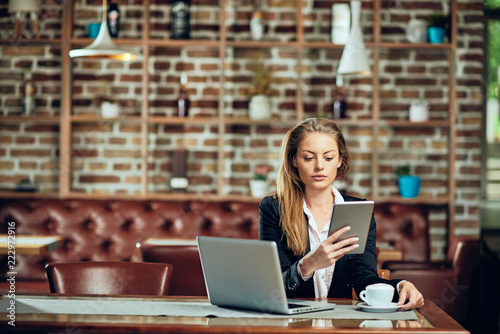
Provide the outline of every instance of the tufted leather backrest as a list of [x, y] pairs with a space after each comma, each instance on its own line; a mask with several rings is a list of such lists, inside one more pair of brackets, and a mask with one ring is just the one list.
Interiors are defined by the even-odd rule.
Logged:
[[[136, 243], [150, 237], [193, 238], [200, 235], [258, 239], [258, 203], [251, 203], [231, 201], [222, 202], [210, 201], [182, 201], [178, 202], [113, 200], [106, 201], [88, 200], [13, 199], [0, 201], [0, 233], [7, 233], [7, 222], [16, 222], [16, 234], [47, 235], [62, 235], [61, 246], [42, 256], [30, 256], [17, 255], [16, 260], [17, 279], [45, 279], [45, 264], [52, 262], [91, 261], [136, 261], [134, 251]], [[7, 272], [6, 268], [2, 268], [3, 273]], [[1, 261], [5, 267], [7, 261]]]
[[391, 245], [396, 249], [402, 251], [403, 255], [403, 261], [426, 262], [430, 261], [429, 227], [428, 216], [428, 211], [425, 205], [394, 203], [378, 203], [375, 207], [374, 214], [377, 224], [377, 243], [387, 243]]

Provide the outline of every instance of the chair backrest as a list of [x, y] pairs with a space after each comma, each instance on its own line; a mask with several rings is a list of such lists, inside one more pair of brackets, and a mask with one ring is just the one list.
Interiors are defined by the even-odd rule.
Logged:
[[[378, 275], [381, 278], [389, 280], [390, 278], [390, 270], [386, 269], [377, 269]], [[354, 289], [354, 286], [352, 289], [352, 298], [354, 299], [358, 299], [358, 298]]]
[[378, 276], [381, 278], [389, 280], [390, 278], [390, 270], [386, 269], [377, 269], [378, 273]]
[[168, 263], [172, 264], [175, 268], [172, 278], [170, 290], [170, 295], [195, 296], [206, 296], [207, 292], [200, 258], [197, 246], [191, 245], [164, 246], [142, 245], [140, 250], [144, 262], [151, 262]]
[[56, 263], [47, 264], [46, 268], [46, 272], [49, 282], [51, 292], [72, 295], [104, 294], [107, 295], [168, 295], [173, 268], [171, 264], [133, 262], [108, 262], [84, 261], [82, 262]]

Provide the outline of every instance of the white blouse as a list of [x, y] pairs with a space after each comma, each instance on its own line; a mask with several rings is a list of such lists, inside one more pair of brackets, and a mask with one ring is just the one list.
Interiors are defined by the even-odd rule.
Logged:
[[[315, 297], [318, 298], [326, 299], [331, 285], [335, 264], [322, 269], [316, 270], [313, 278], [314, 282]], [[318, 232], [317, 225], [311, 212], [304, 201], [303, 208], [304, 208], [304, 212], [308, 217], [308, 227], [310, 247], [311, 251], [315, 250], [319, 246], [321, 242], [327, 239], [331, 220], [326, 224], [321, 231]], [[344, 203], [344, 199], [338, 190], [332, 186], [332, 192], [335, 196], [335, 204]], [[299, 273], [304, 280], [308, 280], [312, 276], [304, 277], [300, 270], [300, 266], [297, 266]]]

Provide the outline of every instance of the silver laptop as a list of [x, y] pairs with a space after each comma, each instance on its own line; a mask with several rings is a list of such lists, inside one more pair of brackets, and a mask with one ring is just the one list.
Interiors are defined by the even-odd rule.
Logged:
[[269, 241], [211, 237], [205, 237], [199, 236], [197, 240], [208, 296], [211, 303], [222, 307], [248, 309], [261, 312], [288, 314], [327, 310], [336, 308], [334, 303], [308, 301], [293, 299], [287, 299], [282, 276], [276, 243]]

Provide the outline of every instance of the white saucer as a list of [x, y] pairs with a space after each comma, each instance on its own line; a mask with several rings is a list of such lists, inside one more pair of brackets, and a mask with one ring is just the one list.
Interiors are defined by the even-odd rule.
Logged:
[[398, 310], [401, 306], [398, 306], [397, 303], [392, 303], [388, 305], [390, 306], [384, 307], [379, 307], [371, 306], [364, 302], [361, 302], [356, 305], [359, 306], [365, 311], [370, 312], [380, 313], [389, 312], [394, 312]]

